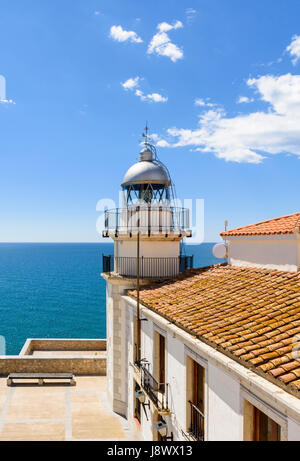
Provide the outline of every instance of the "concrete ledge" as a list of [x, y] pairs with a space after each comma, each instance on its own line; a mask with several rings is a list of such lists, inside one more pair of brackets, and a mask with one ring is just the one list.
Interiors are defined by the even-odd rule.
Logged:
[[106, 339], [70, 339], [60, 338], [56, 339], [42, 338], [28, 338], [20, 352], [19, 356], [30, 355], [36, 350], [51, 351], [106, 351]]
[[[21, 372], [28, 373], [40, 372], [47, 373], [72, 373], [76, 375], [106, 375], [106, 339], [67, 339], [29, 338], [26, 341], [19, 355], [15, 355], [0, 356], [0, 376], [6, 376], [10, 373], [17, 373]], [[50, 353], [45, 355], [45, 351]], [[99, 356], [95, 355], [99, 352]]]
[[0, 376], [6, 376], [10, 373], [16, 373], [20, 372], [29, 373], [39, 372], [50, 373], [73, 373], [76, 375], [106, 375], [106, 358], [82, 357], [70, 357], [66, 358], [56, 357], [49, 357], [19, 356], [0, 356]]

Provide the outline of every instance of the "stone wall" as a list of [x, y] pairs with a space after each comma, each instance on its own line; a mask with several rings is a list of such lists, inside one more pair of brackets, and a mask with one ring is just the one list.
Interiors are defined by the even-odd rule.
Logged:
[[[0, 376], [6, 376], [10, 373], [33, 373], [37, 372], [52, 373], [73, 373], [76, 375], [106, 375], [106, 357], [104, 353], [99, 356], [94, 355], [94, 351], [106, 351], [106, 339], [45, 339], [39, 338], [37, 339], [27, 339], [19, 355], [15, 355], [0, 356]], [[40, 357], [37, 355], [32, 355], [34, 351], [52, 351], [51, 357]], [[59, 355], [59, 351], [71, 351], [72, 355], [65, 356]], [[84, 351], [85, 355], [76, 355], [76, 351]]]
[[69, 357], [65, 358], [53, 357], [50, 358], [46, 357], [41, 358], [33, 356], [0, 356], [0, 376], [6, 376], [10, 373], [17, 373], [21, 372], [28, 373], [42, 372], [47, 373], [73, 373], [76, 375], [106, 375], [106, 358], [80, 357]]
[[85, 351], [106, 351], [106, 339], [62, 339], [34, 338], [30, 338], [26, 340], [26, 341], [19, 355], [21, 356], [33, 354], [31, 353], [35, 350], [44, 351]]

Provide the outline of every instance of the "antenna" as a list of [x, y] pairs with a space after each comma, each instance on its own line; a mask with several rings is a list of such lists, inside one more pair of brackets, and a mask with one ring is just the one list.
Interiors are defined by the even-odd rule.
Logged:
[[149, 130], [148, 125], [148, 121], [146, 121], [145, 132], [145, 140], [146, 144], [148, 140], [148, 132]]
[[157, 154], [155, 146], [153, 143], [154, 142], [149, 135], [149, 130], [148, 121], [146, 121], [146, 125], [143, 134], [142, 132], [142, 136], [146, 139], [143, 142], [143, 143], [153, 154], [155, 160], [159, 160], [157, 158]]
[[[215, 245], [214, 246], [212, 250], [214, 257], [218, 258], [219, 259], [223, 259], [227, 257], [228, 257], [228, 246], [227, 241], [225, 236], [224, 241], [224, 243], [219, 243]], [[228, 220], [225, 220], [224, 224], [225, 232], [227, 231], [228, 224]]]
[[144, 142], [143, 142], [146, 147], [150, 150], [152, 151], [154, 158], [154, 163], [161, 166], [166, 172], [168, 176], [170, 182], [170, 186], [173, 203], [174, 202], [176, 201], [176, 194], [175, 185], [172, 180], [171, 177], [170, 173], [166, 165], [159, 160], [154, 142], [149, 135], [149, 130], [148, 121], [146, 121], [146, 125], [143, 133], [142, 134], [143, 138], [145, 138]]

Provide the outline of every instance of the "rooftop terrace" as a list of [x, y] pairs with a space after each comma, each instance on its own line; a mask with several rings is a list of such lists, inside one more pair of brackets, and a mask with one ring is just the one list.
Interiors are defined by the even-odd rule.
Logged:
[[[107, 401], [106, 358], [106, 340], [96, 339], [28, 339], [18, 356], [0, 356], [0, 441], [31, 441], [96, 440], [134, 440], [135, 436], [129, 430], [125, 419], [112, 412]], [[41, 386], [37, 385], [36, 380], [24, 382], [20, 380], [16, 385], [8, 386], [6, 378], [8, 374], [15, 372], [70, 372], [75, 374], [76, 386], [71, 386], [67, 383], [61, 382], [46, 382]]]
[[126, 420], [112, 412], [109, 408], [106, 395], [106, 376], [77, 376], [76, 381], [76, 386], [70, 386], [66, 384], [46, 384], [42, 386], [22, 383], [12, 387], [8, 387], [5, 378], [0, 378], [0, 441], [46, 441], [81, 440], [133, 440], [134, 438], [127, 427]]

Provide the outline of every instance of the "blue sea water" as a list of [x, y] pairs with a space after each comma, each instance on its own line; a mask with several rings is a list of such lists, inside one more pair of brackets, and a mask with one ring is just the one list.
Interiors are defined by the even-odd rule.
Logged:
[[[35, 337], [62, 338], [106, 338], [105, 282], [100, 276], [102, 269], [102, 254], [113, 254], [113, 243], [77, 243], [0, 243], [0, 335], [6, 339], [6, 354], [18, 354], [26, 339]], [[185, 255], [194, 254], [194, 267], [200, 267], [221, 262], [212, 256], [212, 243], [204, 243], [200, 245], [185, 245]]]

